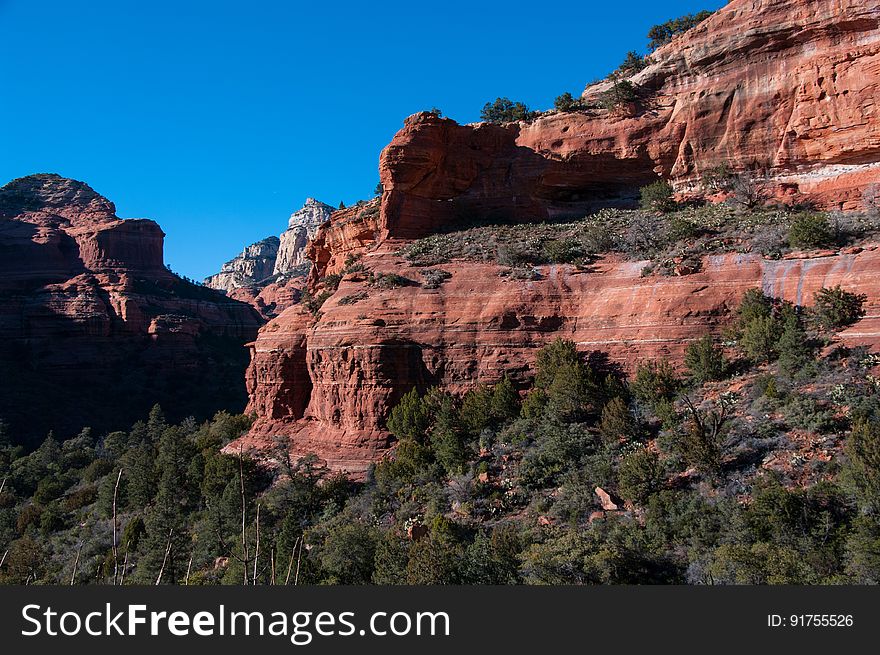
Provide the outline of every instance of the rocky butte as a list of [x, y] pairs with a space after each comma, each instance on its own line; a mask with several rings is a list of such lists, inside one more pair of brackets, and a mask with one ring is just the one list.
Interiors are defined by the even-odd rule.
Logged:
[[[312, 291], [327, 297], [317, 314], [293, 305], [259, 331], [247, 376], [249, 407], [259, 417], [244, 444], [265, 450], [281, 440], [295, 455], [314, 451], [334, 467], [360, 473], [393, 445], [384, 425], [390, 408], [410, 389], [442, 384], [456, 391], [499, 380], [500, 375], [526, 376], [538, 347], [557, 337], [573, 338], [583, 350], [600, 350], [629, 368], [650, 357], [679, 356], [690, 341], [723, 326], [746, 289], [757, 288], [805, 304], [819, 288], [838, 284], [868, 296], [868, 316], [844, 334], [843, 339], [873, 345], [880, 343], [880, 292], [876, 279], [880, 256], [877, 246], [768, 259], [754, 251], [705, 256], [697, 273], [673, 277], [642, 276], [643, 263], [608, 254], [584, 271], [572, 265], [543, 265], [536, 280], [500, 276], [503, 268], [494, 262], [452, 261], [441, 265], [448, 277], [439, 286], [420, 284], [424, 274], [398, 254], [401, 247], [417, 238], [478, 223], [540, 222], [585, 214], [599, 207], [631, 203], [639, 187], [663, 177], [685, 195], [698, 187], [703, 174], [721, 165], [759, 179], [767, 195], [833, 210], [860, 210], [863, 197], [880, 179], [880, 116], [876, 102], [880, 83], [880, 4], [859, 0], [734, 0], [698, 26], [654, 52], [650, 64], [630, 80], [640, 89], [640, 102], [616, 111], [596, 108], [591, 101], [608, 88], [606, 83], [587, 87], [583, 112], [548, 112], [527, 123], [461, 125], [428, 113], [412, 115], [380, 156], [381, 201], [335, 213], [309, 244]], [[381, 284], [384, 274], [400, 275], [412, 282]], [[324, 282], [329, 274], [343, 274], [338, 286]]]
[[126, 427], [144, 416], [155, 402], [161, 403], [170, 417], [204, 417], [222, 408], [243, 407], [245, 398], [241, 377], [248, 358], [244, 343], [253, 340], [263, 320], [251, 307], [184, 280], [168, 270], [163, 261], [163, 232], [153, 220], [117, 218], [114, 205], [83, 182], [43, 173], [16, 179], [0, 188], [0, 415], [16, 440], [40, 440], [52, 429], [61, 438], [74, 434], [86, 425], [100, 430]]
[[290, 215], [287, 228], [280, 237], [270, 236], [245, 248], [241, 254], [224, 264], [220, 272], [205, 279], [205, 286], [227, 293], [230, 297], [252, 304], [264, 317], [272, 317], [299, 301], [306, 277], [312, 265], [305, 256], [307, 243], [314, 237], [320, 225], [328, 221], [334, 211], [332, 207], [313, 198], [307, 198], [302, 208]]

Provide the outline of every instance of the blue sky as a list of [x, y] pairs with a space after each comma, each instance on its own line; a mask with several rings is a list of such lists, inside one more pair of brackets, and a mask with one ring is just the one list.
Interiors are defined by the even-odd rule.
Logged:
[[389, 2], [381, 3], [176, 1], [91, 0], [87, 2], [0, 0], [0, 183], [33, 172], [54, 172], [85, 181], [116, 203], [120, 217], [153, 217], [166, 231], [166, 261], [178, 272], [201, 280], [247, 244], [285, 229], [287, 216], [309, 195], [335, 205], [370, 197], [378, 179], [378, 155], [410, 113], [436, 106], [461, 123], [475, 121], [484, 102], [506, 95], [537, 109], [548, 108], [564, 90], [578, 95], [586, 83], [613, 70], [629, 49], [645, 50], [648, 27], [678, 15], [721, 6], [722, 1], [534, 2]]

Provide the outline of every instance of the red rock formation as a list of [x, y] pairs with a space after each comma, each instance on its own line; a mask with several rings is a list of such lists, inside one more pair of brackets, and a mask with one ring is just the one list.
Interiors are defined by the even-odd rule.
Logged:
[[[601, 110], [546, 115], [528, 124], [462, 126], [426, 113], [410, 117], [379, 159], [383, 193], [380, 213], [371, 206], [335, 213], [309, 246], [313, 286], [326, 274], [342, 272], [346, 258], [360, 253], [370, 269], [420, 279], [419, 273], [394, 254], [403, 241], [481, 220], [530, 221], [583, 213], [594, 206], [627, 201], [638, 187], [662, 174], [687, 192], [706, 170], [725, 162], [737, 170], [761, 168], [773, 192], [830, 207], [856, 208], [866, 187], [880, 180], [880, 119], [875, 101], [880, 80], [880, 4], [861, 0], [734, 0], [704, 23], [653, 54], [654, 63], [632, 79], [648, 94], [632, 115]], [[873, 273], [880, 264], [880, 251], [873, 246], [862, 251], [769, 262], [756, 255], [709, 256], [698, 273], [682, 277], [640, 277], [644, 262], [625, 262], [608, 256], [587, 273], [568, 266], [543, 267], [540, 281], [503, 279], [495, 265], [456, 261], [442, 266], [453, 276], [436, 290], [414, 285], [392, 289], [368, 288], [363, 276], [347, 275], [315, 321], [292, 307], [268, 325], [254, 344], [248, 387], [258, 419], [247, 443], [262, 448], [282, 437], [294, 453], [316, 452], [339, 468], [360, 471], [390, 445], [383, 426], [390, 407], [410, 388], [441, 384], [460, 391], [503, 375], [524, 376], [541, 345], [557, 337], [573, 338], [583, 350], [602, 350], [628, 368], [647, 358], [680, 355], [689, 342], [722, 325], [746, 289], [757, 287], [807, 305], [816, 289], [837, 284], [869, 296], [869, 316], [842, 336], [852, 342], [880, 345], [880, 297]], [[597, 84], [584, 93], [588, 100], [607, 88]]]
[[231, 298], [251, 305], [267, 320], [275, 317], [289, 307], [299, 302], [306, 284], [306, 276], [298, 276], [290, 278], [283, 277], [279, 280], [269, 283], [264, 286], [246, 286], [237, 288], [226, 294]]
[[[645, 92], [645, 99], [633, 114], [596, 109], [574, 113], [551, 113], [527, 124], [462, 126], [426, 113], [413, 115], [381, 155], [380, 173], [383, 186], [382, 235], [413, 239], [447, 227], [478, 220], [540, 220], [557, 216], [582, 214], [593, 206], [632, 199], [638, 187], [660, 176], [671, 179], [684, 191], [694, 187], [706, 171], [724, 162], [734, 170], [759, 169], [768, 175], [768, 187], [783, 198], [794, 194], [828, 208], [857, 209], [867, 186], [880, 182], [880, 109], [875, 100], [880, 94], [880, 5], [862, 0], [734, 0], [693, 30], [653, 53], [653, 64], [631, 79]], [[593, 100], [610, 85], [606, 83], [588, 87], [583, 97]]]
[[52, 428], [61, 438], [88, 425], [99, 429], [125, 427], [144, 415], [153, 403], [162, 402], [171, 416], [202, 415], [244, 401], [239, 381], [247, 355], [242, 343], [253, 339], [262, 320], [250, 307], [186, 282], [167, 270], [163, 263], [163, 233], [155, 222], [148, 220], [120, 220], [112, 203], [84, 184], [54, 175], [36, 175], [15, 180], [0, 189], [0, 353], [0, 417], [9, 423], [15, 439], [41, 438]]
[[[608, 256], [587, 273], [566, 265], [542, 267], [542, 280], [524, 281], [501, 277], [498, 265], [456, 261], [442, 266], [453, 276], [438, 289], [425, 289], [417, 285], [385, 290], [369, 287], [361, 276], [345, 276], [336, 294], [323, 305], [317, 322], [298, 307], [290, 308], [264, 328], [255, 342], [252, 363], [248, 373], [249, 410], [258, 413], [250, 444], [264, 446], [275, 436], [289, 437], [294, 453], [314, 452], [354, 472], [382, 453], [390, 443], [383, 429], [390, 407], [410, 388], [424, 389], [437, 384], [462, 392], [477, 383], [495, 383], [505, 372], [520, 380], [529, 374], [537, 348], [558, 336], [575, 340], [581, 349], [603, 351], [627, 370], [648, 358], [669, 357], [679, 361], [688, 343], [722, 326], [747, 289], [760, 287], [769, 293], [808, 305], [817, 289], [838, 284], [869, 296], [868, 316], [841, 336], [846, 341], [880, 346], [880, 298], [874, 274], [880, 265], [880, 249], [872, 246], [858, 252], [768, 261], [757, 255], [728, 255], [707, 257], [700, 272], [684, 277], [641, 277], [645, 262], [627, 262]], [[370, 266], [377, 272], [396, 272], [417, 281], [419, 270], [408, 266], [389, 247], [371, 253]], [[342, 297], [364, 294], [365, 298], [353, 304], [340, 304]]]
[[309, 279], [314, 282], [328, 274], [339, 273], [344, 269], [346, 260], [351, 255], [361, 256], [368, 247], [375, 245], [379, 236], [380, 220], [380, 201], [375, 199], [362, 206], [355, 206], [335, 212], [328, 223], [319, 228], [314, 238], [309, 243], [306, 250], [307, 256], [314, 264]]

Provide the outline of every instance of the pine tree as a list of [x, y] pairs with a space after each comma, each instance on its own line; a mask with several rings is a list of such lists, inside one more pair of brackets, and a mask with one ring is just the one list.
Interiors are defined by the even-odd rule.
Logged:
[[715, 345], [712, 335], [706, 335], [688, 346], [685, 356], [685, 364], [688, 369], [693, 380], [701, 384], [710, 381], [721, 380], [724, 376], [726, 368], [726, 363], [723, 351]]
[[619, 396], [609, 401], [603, 408], [599, 425], [599, 429], [603, 439], [609, 443], [615, 443], [623, 439], [629, 440], [637, 437], [638, 425], [625, 401]]
[[778, 356], [778, 363], [780, 370], [789, 377], [793, 377], [812, 361], [812, 355], [808, 336], [797, 316], [793, 314], [786, 318], [782, 331], [777, 344]]

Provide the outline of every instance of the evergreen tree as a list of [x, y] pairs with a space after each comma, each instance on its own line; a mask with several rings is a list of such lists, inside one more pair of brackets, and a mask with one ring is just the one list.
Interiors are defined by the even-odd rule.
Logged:
[[423, 440], [430, 423], [430, 417], [426, 407], [416, 389], [412, 390], [403, 396], [399, 402], [392, 410], [387, 423], [389, 431], [399, 439]]
[[191, 550], [187, 512], [191, 510], [191, 490], [188, 485], [187, 472], [188, 464], [194, 453], [191, 443], [176, 428], [166, 428], [160, 439], [157, 460], [157, 467], [160, 473], [155, 500], [146, 513], [145, 524], [146, 533], [141, 545], [143, 554], [138, 564], [138, 577], [142, 582], [153, 583], [162, 573], [162, 581], [168, 583], [176, 582], [183, 575]]
[[621, 440], [630, 440], [636, 438], [638, 433], [638, 424], [625, 401], [619, 396], [609, 401], [603, 408], [599, 425], [599, 430], [604, 440], [609, 443], [616, 443]]
[[789, 377], [793, 377], [812, 361], [812, 355], [808, 336], [797, 316], [793, 314], [786, 318], [776, 347], [778, 351], [778, 363], [780, 370]]
[[746, 356], [757, 364], [773, 362], [777, 355], [777, 345], [780, 335], [780, 328], [778, 320], [771, 316], [753, 318], [744, 327], [739, 344]]
[[720, 380], [725, 376], [726, 364], [723, 350], [715, 345], [715, 341], [711, 335], [706, 335], [688, 346], [685, 356], [685, 364], [693, 380], [701, 384], [706, 382]]

